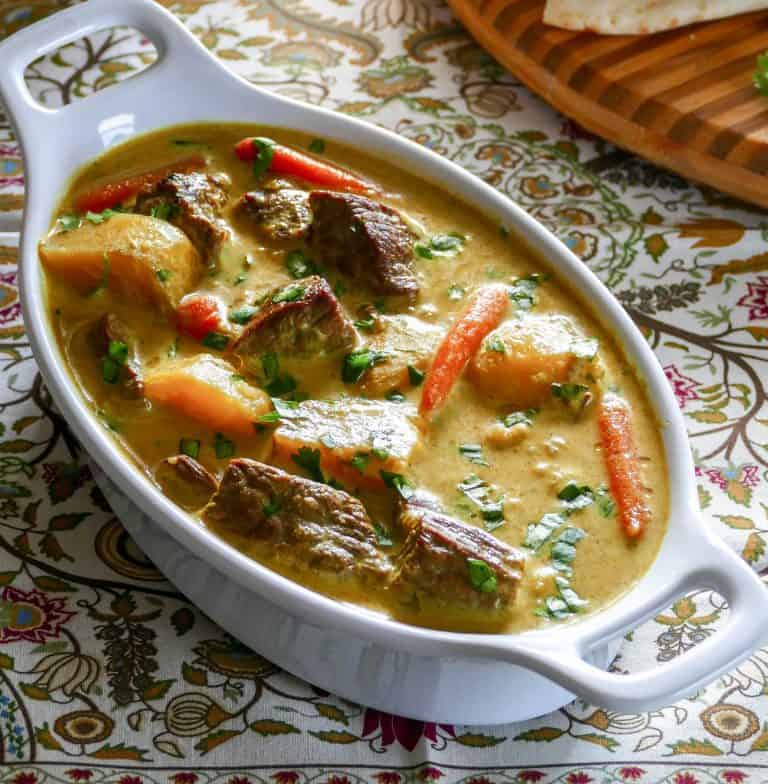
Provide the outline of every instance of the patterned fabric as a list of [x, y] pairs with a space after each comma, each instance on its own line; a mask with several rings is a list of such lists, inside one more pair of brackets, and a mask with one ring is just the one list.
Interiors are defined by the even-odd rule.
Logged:
[[[176, 593], [124, 532], [92, 480], [88, 465], [41, 382], [25, 338], [17, 297], [15, 236], [0, 235], [0, 783], [29, 784], [44, 782], [291, 784], [307, 782], [448, 782], [740, 784], [764, 778], [768, 742], [768, 649], [758, 653], [732, 673], [675, 706], [631, 716], [578, 704], [522, 725], [472, 728], [415, 722], [358, 707], [296, 680], [230, 638]], [[710, 526], [758, 570], [765, 569], [768, 534], [768, 220], [764, 212], [693, 184], [606, 145], [554, 113], [474, 44], [439, 0], [164, 0], [205, 45], [239, 73], [266, 88], [380, 123], [451, 158], [516, 200], [566, 242], [616, 293], [658, 354], [688, 422], [703, 513]], [[153, 59], [151, 44], [132, 31], [116, 30], [97, 34], [29, 66], [30, 87], [50, 107], [76, 99], [130, 75]], [[676, 657], [714, 632], [727, 611], [719, 597], [704, 590], [685, 598], [628, 637], [614, 666], [622, 672], [652, 667]], [[7, 125], [0, 124], [0, 231], [17, 221], [22, 191], [21, 160]], [[0, 37], [66, 4], [63, 0], [0, 0]]]

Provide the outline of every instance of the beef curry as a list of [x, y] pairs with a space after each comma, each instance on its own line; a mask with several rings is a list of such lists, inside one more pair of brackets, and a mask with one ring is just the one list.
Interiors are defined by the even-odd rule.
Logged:
[[390, 165], [338, 144], [279, 129], [206, 124], [170, 128], [137, 138], [105, 153], [77, 174], [40, 246], [52, 323], [69, 370], [94, 413], [138, 466], [167, 496], [239, 550], [309, 588], [413, 624], [451, 630], [518, 631], [565, 622], [601, 608], [626, 591], [649, 569], [664, 535], [667, 512], [666, 473], [659, 426], [637, 377], [618, 347], [565, 281], [547, 272], [520, 239], [451, 195]]

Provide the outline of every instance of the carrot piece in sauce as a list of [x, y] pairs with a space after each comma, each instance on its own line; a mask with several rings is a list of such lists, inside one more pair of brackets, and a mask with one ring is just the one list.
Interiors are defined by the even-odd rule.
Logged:
[[155, 184], [170, 174], [176, 172], [186, 173], [203, 169], [206, 164], [205, 157], [198, 155], [194, 155], [159, 168], [144, 172], [119, 180], [96, 185], [78, 196], [75, 202], [75, 206], [79, 212], [92, 212], [99, 213], [106, 209], [115, 207], [134, 197], [145, 186]]
[[436, 411], [445, 401], [455, 383], [469, 361], [477, 351], [485, 337], [500, 323], [508, 307], [509, 299], [507, 288], [499, 283], [479, 289], [468, 309], [457, 320], [446, 335], [438, 348], [430, 371], [425, 382], [419, 409], [420, 415], [429, 415]]
[[[341, 191], [368, 192], [377, 190], [374, 185], [337, 166], [326, 163], [292, 148], [277, 144], [269, 144], [270, 157], [267, 169], [275, 174], [295, 177], [316, 185]], [[259, 154], [259, 149], [253, 137], [246, 137], [235, 145], [235, 153], [243, 162], [255, 162]]]
[[643, 496], [643, 485], [639, 459], [634, 441], [630, 408], [625, 400], [614, 395], [603, 396], [598, 413], [598, 421], [600, 440], [609, 477], [610, 489], [618, 509], [620, 522], [625, 533], [630, 538], [637, 538], [641, 536], [650, 522], [651, 512]]

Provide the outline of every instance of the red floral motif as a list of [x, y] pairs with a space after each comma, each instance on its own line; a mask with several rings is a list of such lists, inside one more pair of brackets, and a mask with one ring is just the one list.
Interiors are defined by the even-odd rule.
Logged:
[[437, 730], [438, 726], [453, 738], [455, 734], [452, 725], [442, 724], [438, 725], [430, 722], [425, 723], [388, 714], [372, 709], [366, 709], [364, 717], [362, 736], [365, 737], [371, 735], [380, 729], [382, 743], [385, 747], [392, 745], [396, 741], [408, 751], [413, 751], [422, 736], [433, 743], [437, 741]]
[[566, 778], [566, 781], [570, 784], [588, 784], [593, 780], [589, 775], [582, 771], [570, 773]]
[[768, 319], [768, 276], [757, 276], [757, 283], [751, 282], [747, 283], [747, 293], [737, 301], [737, 305], [749, 308], [749, 320], [764, 319]]
[[437, 780], [445, 775], [442, 771], [438, 769], [431, 766], [427, 766], [420, 771], [419, 776], [422, 781], [428, 781]]
[[62, 626], [74, 617], [75, 613], [66, 611], [66, 599], [52, 598], [37, 590], [27, 591], [8, 586], [0, 593], [0, 604], [4, 604], [7, 617], [4, 625], [0, 626], [0, 644], [22, 640], [39, 643], [43, 643], [50, 639], [58, 637]]
[[37, 778], [35, 774], [31, 772], [21, 772], [16, 775], [12, 780], [12, 784], [37, 784]]
[[399, 784], [401, 780], [400, 774], [393, 772], [380, 772], [373, 775], [373, 778], [381, 784]]
[[128, 775], [122, 777], [118, 780], [118, 784], [142, 784], [142, 780], [141, 777]]
[[671, 364], [663, 368], [665, 374], [672, 388], [680, 408], [685, 408], [686, 404], [690, 401], [699, 399], [699, 395], [694, 389], [700, 385], [696, 380], [685, 375], [680, 372], [675, 365]]
[[80, 782], [78, 781], [88, 781], [92, 778], [93, 774], [93, 770], [81, 769], [71, 769], [64, 772], [72, 781]]
[[541, 771], [530, 769], [532, 770], [526, 770], [520, 771], [517, 775], [517, 779], [520, 781], [534, 784], [544, 778], [546, 774]]
[[229, 779], [228, 784], [252, 784], [250, 779], [248, 777], [240, 776], [236, 776]]
[[299, 779], [299, 775], [297, 772], [287, 771], [279, 771], [270, 777], [278, 783], [276, 784], [295, 784]]
[[328, 778], [326, 784], [351, 784], [349, 778], [345, 776], [341, 776], [333, 775]]
[[747, 778], [747, 774], [742, 771], [736, 770], [727, 770], [722, 773], [723, 780], [729, 784], [740, 784]]
[[466, 784], [493, 784], [493, 782], [488, 778], [484, 776], [474, 777], [468, 780]]
[[197, 774], [190, 772], [179, 772], [168, 777], [176, 784], [194, 784], [198, 779]]
[[637, 767], [624, 767], [619, 770], [619, 775], [626, 780], [636, 780], [640, 778], [644, 775], [645, 771], [644, 769]]
[[730, 482], [735, 481], [741, 484], [745, 487], [756, 487], [759, 483], [758, 465], [745, 464], [740, 466], [732, 466], [722, 469], [706, 469], [705, 473], [711, 482], [723, 490], [727, 489]]
[[674, 776], [674, 780], [675, 784], [698, 784], [698, 780], [692, 773], [688, 772], [679, 773]]

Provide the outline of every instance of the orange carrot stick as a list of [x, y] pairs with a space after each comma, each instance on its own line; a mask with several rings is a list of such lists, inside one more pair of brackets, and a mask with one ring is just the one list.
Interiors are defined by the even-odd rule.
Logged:
[[620, 522], [627, 536], [633, 539], [641, 536], [650, 522], [651, 512], [643, 497], [643, 485], [641, 471], [633, 436], [631, 413], [627, 402], [614, 395], [603, 396], [598, 413], [598, 423], [603, 454], [609, 477], [610, 489], [618, 509]]
[[424, 386], [419, 411], [423, 415], [428, 415], [434, 412], [445, 402], [453, 386], [468, 362], [477, 351], [485, 337], [500, 323], [506, 311], [509, 300], [507, 288], [500, 283], [480, 288], [469, 307], [453, 325], [439, 346]]
[[199, 155], [195, 155], [164, 166], [119, 180], [97, 185], [79, 195], [76, 200], [75, 205], [79, 212], [101, 212], [106, 209], [114, 207], [135, 196], [144, 186], [157, 183], [171, 173], [176, 172], [188, 172], [203, 169], [206, 164], [205, 158]]
[[[377, 190], [374, 185], [337, 166], [331, 165], [292, 148], [277, 144], [270, 144], [271, 156], [267, 169], [276, 174], [295, 177], [316, 185], [336, 190], [362, 192], [369, 192]], [[246, 137], [235, 145], [235, 153], [241, 161], [252, 162], [256, 160], [259, 150], [254, 143], [254, 137]], [[271, 140], [261, 140], [267, 143]]]

